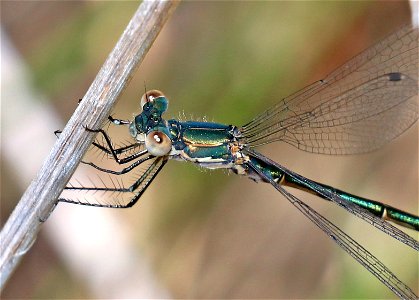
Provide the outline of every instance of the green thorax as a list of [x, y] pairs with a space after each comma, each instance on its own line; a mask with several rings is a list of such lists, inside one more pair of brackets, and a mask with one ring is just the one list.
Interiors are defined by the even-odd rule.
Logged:
[[232, 157], [231, 148], [235, 141], [236, 127], [234, 126], [215, 123], [190, 121], [182, 122], [175, 120], [169, 120], [168, 125], [173, 145], [177, 151], [182, 151], [185, 158], [196, 161], [202, 159], [211, 160], [209, 159], [231, 161]]

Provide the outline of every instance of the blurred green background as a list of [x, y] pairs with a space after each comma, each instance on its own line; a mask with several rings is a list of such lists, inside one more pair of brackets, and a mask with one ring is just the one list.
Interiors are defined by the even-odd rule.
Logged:
[[[206, 171], [191, 165], [171, 161], [136, 206], [129, 210], [105, 212], [120, 221], [136, 250], [149, 261], [153, 274], [172, 298], [394, 298], [393, 294], [294, 209], [271, 187], [219, 171]], [[405, 1], [375, 2], [330, 1], [326, 2], [182, 2], [170, 19], [114, 109], [114, 116], [127, 119], [139, 112], [139, 101], [144, 89], [160, 89], [169, 97], [168, 117], [198, 120], [205, 116], [210, 121], [241, 125], [283, 97], [324, 76], [351, 57], [409, 20], [409, 3]], [[29, 68], [32, 87], [44, 96], [45, 102], [62, 121], [64, 126], [138, 6], [138, 2], [85, 1], [37, 2], [1, 1], [1, 26]], [[332, 157], [303, 153], [286, 145], [270, 145], [260, 148], [262, 152], [281, 164], [312, 179], [416, 213], [418, 197], [417, 125], [388, 146], [374, 153], [350, 157]], [[2, 293], [2, 298], [91, 298], [100, 297], [84, 279], [77, 276], [62, 258], [61, 249], [47, 231], [41, 230], [38, 240], [27, 254]], [[418, 293], [418, 257], [416, 253], [330, 204], [305, 194], [295, 193], [336, 223], [373, 253]], [[23, 191], [18, 184], [20, 174], [8, 167], [14, 163], [2, 155], [1, 184], [1, 217], [3, 225]], [[8, 100], [2, 92], [2, 114], [7, 113]], [[65, 214], [69, 206], [60, 204], [55, 213]], [[26, 112], [21, 110], [13, 118], [20, 123]], [[68, 243], [79, 244], [83, 241], [72, 235]], [[123, 298], [125, 285], [120, 292], [108, 297]], [[91, 208], [77, 207], [78, 212], [91, 212]], [[82, 239], [92, 242], [96, 237], [92, 235]], [[22, 156], [28, 156], [27, 149], [20, 149]], [[58, 128], [50, 128], [49, 135]]]

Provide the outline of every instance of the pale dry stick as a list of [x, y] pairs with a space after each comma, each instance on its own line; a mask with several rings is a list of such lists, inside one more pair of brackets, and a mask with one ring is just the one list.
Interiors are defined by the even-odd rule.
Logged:
[[55, 206], [58, 197], [74, 172], [82, 157], [92, 142], [95, 135], [85, 130], [85, 126], [89, 128], [100, 128], [110, 112], [117, 99], [129, 81], [136, 68], [144, 58], [166, 21], [177, 5], [178, 1], [144, 1], [137, 10], [113, 50], [110, 54], [90, 87], [46, 159], [37, 175], [25, 192], [0, 233], [0, 291], [23, 256], [34, 242], [43, 220], [47, 218]]

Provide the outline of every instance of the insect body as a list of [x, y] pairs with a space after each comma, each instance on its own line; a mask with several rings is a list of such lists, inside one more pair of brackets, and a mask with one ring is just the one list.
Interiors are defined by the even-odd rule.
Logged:
[[126, 208], [135, 204], [169, 159], [187, 161], [209, 169], [224, 168], [257, 181], [269, 183], [300, 211], [398, 296], [409, 299], [417, 299], [416, 295], [375, 257], [341, 230], [283, 187], [288, 186], [309, 192], [336, 204], [419, 252], [419, 242], [386, 221], [391, 221], [419, 231], [419, 217], [382, 203], [357, 196], [311, 180], [291, 171], [256, 151], [254, 147], [276, 141], [285, 142], [305, 151], [326, 154], [355, 154], [375, 150], [401, 134], [418, 120], [418, 29], [407, 26], [355, 57], [323, 79], [288, 97], [241, 127], [205, 122], [165, 120], [163, 116], [168, 107], [168, 100], [161, 92], [154, 90], [145, 93], [141, 100], [142, 112], [131, 121], [109, 118], [114, 125], [127, 125], [134, 142], [129, 145], [115, 149], [105, 130], [89, 130], [102, 136], [103, 142], [94, 141], [93, 146], [113, 158], [119, 165], [128, 165], [120, 171], [108, 170], [88, 161], [82, 162], [104, 173], [116, 175], [137, 171], [134, 181], [127, 186], [119, 183], [111, 186], [94, 186], [73, 185], [66, 187], [66, 191], [86, 191], [107, 193], [116, 199], [113, 203], [91, 203], [79, 198], [62, 197], [59, 201], [94, 206], [117, 208]]

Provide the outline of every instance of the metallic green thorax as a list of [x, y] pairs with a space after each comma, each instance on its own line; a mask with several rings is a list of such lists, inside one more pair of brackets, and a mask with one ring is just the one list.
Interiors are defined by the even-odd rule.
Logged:
[[212, 161], [217, 164], [221, 163], [228, 164], [234, 160], [231, 151], [231, 145], [235, 138], [234, 135], [235, 126], [228, 126], [216, 123], [196, 122], [191, 121], [185, 122], [179, 122], [175, 120], [168, 120], [174, 151], [174, 153], [180, 154], [183, 159], [190, 160], [197, 163], [201, 162], [210, 163]]
[[189, 161], [206, 168], [222, 168], [229, 169], [238, 174], [245, 175], [256, 181], [265, 180], [247, 167], [246, 162], [249, 161], [267, 177], [280, 184], [289, 186], [315, 194], [327, 200], [330, 200], [320, 193], [316, 186], [330, 193], [337, 195], [343, 200], [354, 204], [367, 210], [378, 217], [389, 220], [414, 229], [419, 230], [419, 218], [415, 216], [379, 202], [353, 195], [326, 185], [309, 180], [305, 181], [298, 180], [282, 171], [278, 167], [258, 158], [245, 155], [240, 151], [248, 146], [242, 142], [240, 130], [235, 126], [215, 123], [190, 121], [182, 122], [172, 119], [167, 121], [162, 118], [162, 114], [167, 110], [168, 102], [165, 96], [161, 96], [143, 105], [143, 112], [135, 117], [134, 121], [130, 125], [130, 132], [137, 140], [142, 141], [151, 132], [157, 131], [165, 134], [171, 143], [171, 150], [166, 154], [172, 159]]

